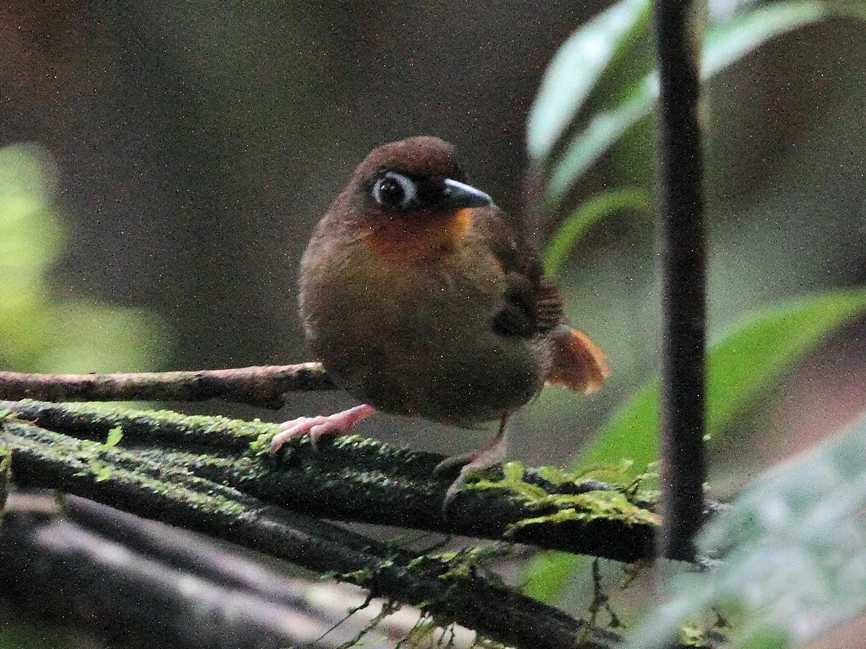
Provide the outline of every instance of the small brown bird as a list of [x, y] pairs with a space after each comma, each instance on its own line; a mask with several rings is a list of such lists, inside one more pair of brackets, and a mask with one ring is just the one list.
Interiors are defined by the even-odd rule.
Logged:
[[547, 381], [587, 393], [597, 390], [610, 373], [603, 353], [584, 333], [566, 324], [560, 297], [553, 283], [543, 275], [538, 258], [515, 234], [487, 194], [467, 184], [451, 145], [436, 137], [415, 137], [375, 148], [357, 168], [351, 180], [320, 221], [300, 263], [300, 310], [308, 340], [315, 354], [338, 384], [365, 404], [330, 416], [304, 417], [283, 423], [270, 448], [274, 453], [288, 439], [308, 433], [314, 441], [324, 434], [347, 434], [355, 423], [378, 411], [463, 426], [499, 419], [499, 433], [488, 445], [469, 454], [448, 460], [439, 467], [483, 468], [502, 461], [506, 451], [504, 430], [507, 417], [537, 394]]

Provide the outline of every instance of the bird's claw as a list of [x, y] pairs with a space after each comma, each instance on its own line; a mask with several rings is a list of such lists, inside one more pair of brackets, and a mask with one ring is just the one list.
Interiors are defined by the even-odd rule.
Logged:
[[280, 424], [280, 432], [271, 439], [270, 453], [276, 453], [288, 440], [308, 434], [314, 449], [322, 436], [333, 435], [348, 435], [355, 424], [374, 413], [375, 409], [368, 405], [361, 405], [350, 409], [326, 416], [300, 417]]

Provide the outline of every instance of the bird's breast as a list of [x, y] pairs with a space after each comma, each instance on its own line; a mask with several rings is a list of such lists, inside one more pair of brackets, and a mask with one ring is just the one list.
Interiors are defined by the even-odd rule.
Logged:
[[467, 208], [445, 213], [424, 213], [388, 218], [377, 218], [366, 225], [363, 240], [376, 255], [380, 263], [393, 267], [404, 268], [411, 265], [434, 262], [438, 259], [453, 253], [463, 245], [472, 223], [472, 209]]
[[523, 403], [540, 388], [545, 360], [530, 341], [505, 338], [492, 331], [492, 319], [502, 306], [503, 274], [496, 260], [482, 250], [460, 245], [446, 255], [427, 258], [424, 263], [384, 263], [377, 243], [361, 240], [348, 249], [307, 260], [302, 270], [301, 305], [308, 337], [317, 356], [349, 392], [384, 411], [454, 423], [488, 420]]

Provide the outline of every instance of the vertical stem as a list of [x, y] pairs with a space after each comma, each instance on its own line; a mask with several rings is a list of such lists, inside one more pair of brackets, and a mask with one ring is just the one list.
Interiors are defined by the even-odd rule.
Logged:
[[702, 520], [705, 467], [703, 443], [705, 415], [705, 238], [703, 220], [701, 140], [697, 116], [699, 91], [698, 59], [689, 30], [690, 0], [656, 0], [655, 23], [660, 80], [657, 174], [660, 215], [660, 242], [662, 285], [662, 347], [661, 462], [663, 523], [659, 541], [659, 554], [665, 558], [689, 560], [694, 558], [694, 536]]
[[[0, 446], [0, 522], [1, 524], [6, 501], [11, 484], [10, 475], [11, 455], [11, 451], [4, 446]], [[3, 426], [2, 419], [0, 419], [0, 430]]]

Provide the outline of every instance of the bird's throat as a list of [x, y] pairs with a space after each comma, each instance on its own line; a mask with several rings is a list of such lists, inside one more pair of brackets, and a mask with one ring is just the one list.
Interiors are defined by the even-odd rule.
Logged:
[[432, 260], [452, 252], [461, 246], [472, 223], [472, 208], [466, 208], [451, 212], [414, 215], [407, 218], [376, 219], [373, 223], [369, 224], [365, 241], [384, 262], [392, 266], [405, 267]]

